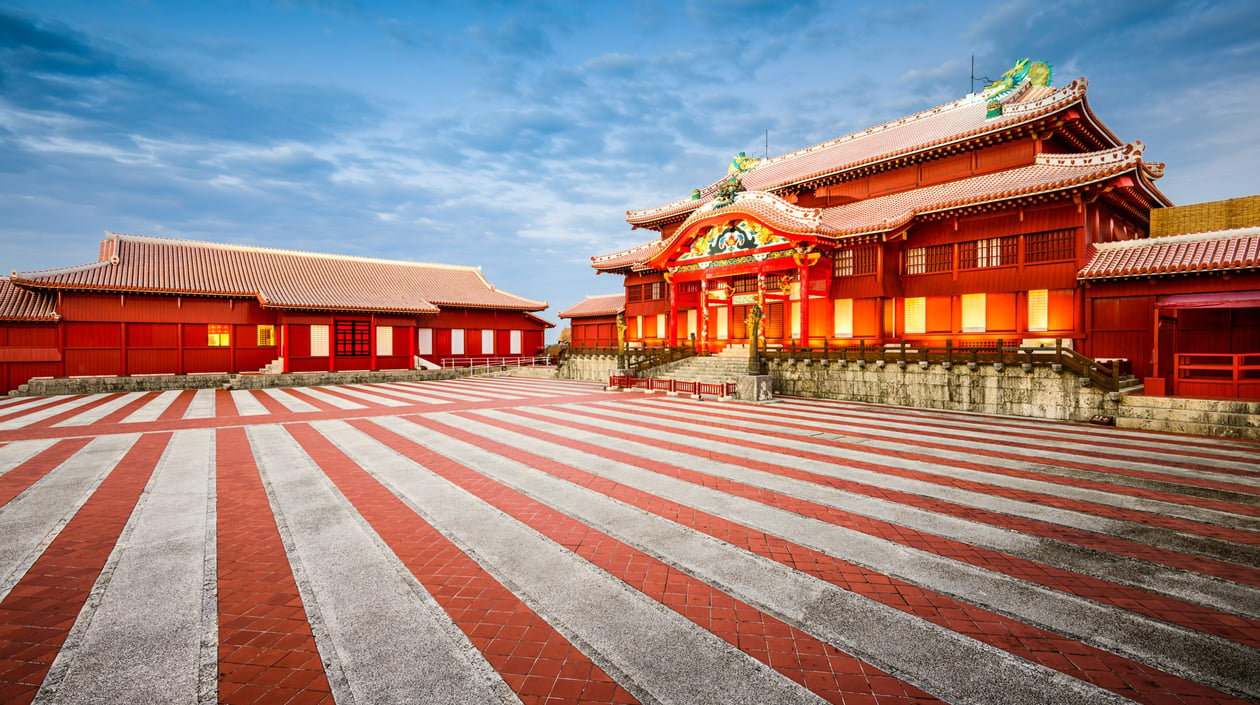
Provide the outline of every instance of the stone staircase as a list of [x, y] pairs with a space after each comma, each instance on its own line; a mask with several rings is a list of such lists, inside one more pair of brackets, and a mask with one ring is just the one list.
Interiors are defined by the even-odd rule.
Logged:
[[1124, 394], [1116, 415], [1116, 427], [1133, 428], [1219, 437], [1260, 440], [1260, 401], [1207, 399], [1180, 397], [1146, 396], [1139, 394]]
[[710, 383], [731, 383], [748, 374], [748, 349], [746, 345], [732, 346], [727, 347], [720, 353], [714, 355], [690, 357], [648, 370], [642, 374], [643, 377], [659, 379], [672, 379], [680, 381]]

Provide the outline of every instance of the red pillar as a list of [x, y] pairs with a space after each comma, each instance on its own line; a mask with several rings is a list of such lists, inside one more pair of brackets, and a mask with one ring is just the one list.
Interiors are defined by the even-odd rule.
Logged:
[[668, 293], [670, 301], [670, 311], [669, 318], [666, 324], [668, 331], [666, 343], [669, 347], [673, 347], [677, 345], [677, 328], [678, 314], [677, 291], [677, 285], [671, 278], [668, 283], [669, 286]]
[[810, 282], [808, 261], [806, 258], [806, 262], [800, 266], [798, 279], [800, 284], [800, 303], [801, 311], [800, 315], [801, 337], [803, 347], [809, 347], [809, 286]]

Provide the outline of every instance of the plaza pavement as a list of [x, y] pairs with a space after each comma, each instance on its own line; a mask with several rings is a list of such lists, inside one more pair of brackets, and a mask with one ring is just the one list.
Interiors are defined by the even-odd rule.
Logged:
[[1260, 700], [1260, 444], [824, 400], [790, 399], [759, 406], [613, 392], [583, 383], [498, 378], [252, 391], [207, 390], [0, 400], [0, 703], [357, 703], [651, 703], [702, 704], [1123, 703], [1202, 705]]

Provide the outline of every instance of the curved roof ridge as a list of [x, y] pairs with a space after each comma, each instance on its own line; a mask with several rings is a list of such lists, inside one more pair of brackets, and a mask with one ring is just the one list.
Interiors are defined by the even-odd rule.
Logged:
[[[998, 97], [1005, 107], [1001, 116], [985, 120], [975, 129], [958, 130], [938, 139], [913, 143], [906, 147], [880, 151], [845, 163], [832, 165], [822, 170], [796, 176], [772, 177], [755, 186], [756, 190], [767, 191], [810, 180], [827, 174], [840, 172], [1006, 128], [1037, 117], [1048, 111], [1065, 107], [1084, 98], [1088, 84], [1086, 78], [1077, 79], [1040, 97], [1026, 102], [1013, 102], [1029, 90], [1030, 83], [1026, 78], [1017, 89]], [[853, 144], [891, 131], [962, 110], [986, 105], [985, 93], [972, 93], [957, 100], [774, 157], [761, 160], [744, 176], [754, 182], [778, 166], [783, 166], [795, 160], [848, 144]], [[679, 209], [693, 202], [705, 203], [729, 177], [723, 176], [711, 184], [699, 190], [701, 198], [685, 197], [651, 208], [626, 211], [627, 222], [642, 222]]]
[[323, 253], [311, 251], [217, 242], [168, 237], [107, 232], [107, 237], [121, 241], [210, 249], [271, 254], [280, 254], [334, 260], [349, 260], [376, 264], [407, 265], [458, 270], [473, 270], [480, 273], [480, 267], [472, 265], [456, 265], [405, 260], [390, 259], [331, 253]]
[[1181, 234], [1169, 236], [1153, 237], [1100, 243], [1096, 243], [1095, 247], [1100, 250], [1117, 250], [1166, 245], [1174, 245], [1183, 243], [1250, 238], [1260, 235], [1260, 226], [1247, 226], [1237, 228]]

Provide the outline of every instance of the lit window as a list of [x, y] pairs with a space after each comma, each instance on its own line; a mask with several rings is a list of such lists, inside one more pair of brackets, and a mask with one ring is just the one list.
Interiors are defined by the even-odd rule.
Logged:
[[257, 328], [257, 343], [258, 347], [272, 347], [276, 345], [275, 332], [275, 327], [272, 325], [259, 325]]
[[834, 320], [834, 328], [836, 337], [848, 338], [853, 336], [853, 299], [841, 299], [835, 301]]
[[926, 332], [926, 297], [918, 297], [916, 298], [907, 298], [904, 303], [905, 315], [905, 332], [909, 334], [921, 334]]
[[208, 345], [212, 347], [230, 346], [230, 325], [224, 324], [208, 324]]
[[451, 354], [458, 355], [464, 354], [465, 332], [463, 329], [451, 329]]
[[481, 338], [481, 353], [485, 355], [493, 355], [495, 351], [494, 348], [494, 337], [495, 331], [486, 329], [482, 331]]
[[835, 253], [834, 266], [834, 276], [849, 276], [854, 274], [854, 254], [853, 250], [843, 250]]
[[965, 294], [961, 296], [962, 318], [962, 332], [984, 332], [986, 328], [986, 294], [980, 293], [978, 294]]
[[510, 354], [516, 355], [521, 353], [522, 349], [522, 335], [523, 331], [519, 330], [512, 330], [510, 333]]
[[1048, 321], [1048, 290], [1029, 290], [1028, 295], [1028, 331], [1045, 331], [1049, 330]]
[[923, 274], [926, 270], [926, 248], [915, 248], [906, 251], [906, 261], [905, 270], [906, 274]]
[[386, 356], [391, 356], [393, 353], [393, 328], [389, 326], [377, 326], [376, 347], [377, 355]]
[[310, 353], [312, 357], [327, 357], [329, 354], [329, 325], [310, 325]]
[[418, 355], [433, 355], [433, 328], [421, 328], [417, 330], [418, 340]]

